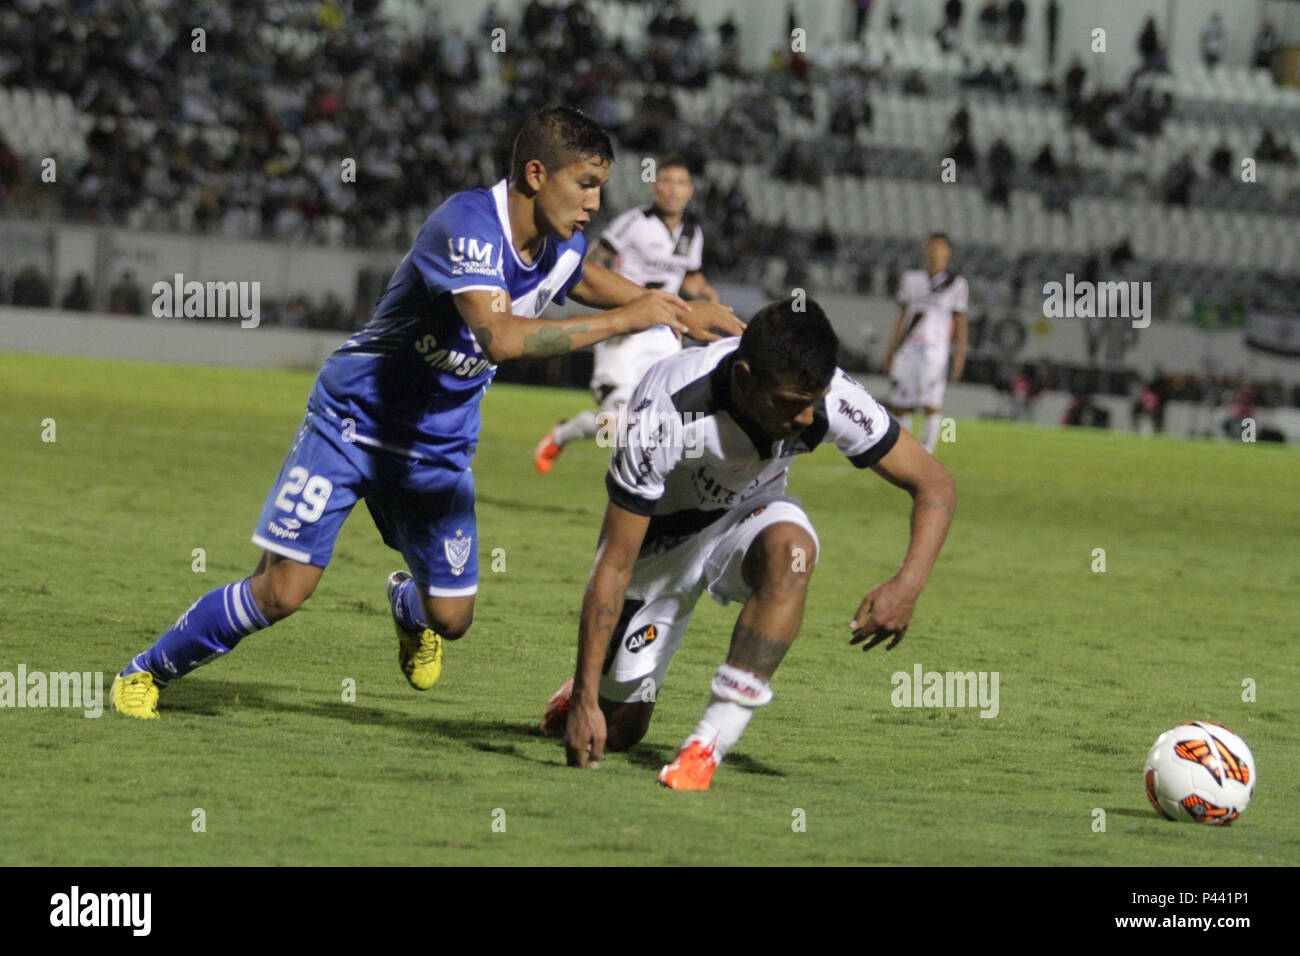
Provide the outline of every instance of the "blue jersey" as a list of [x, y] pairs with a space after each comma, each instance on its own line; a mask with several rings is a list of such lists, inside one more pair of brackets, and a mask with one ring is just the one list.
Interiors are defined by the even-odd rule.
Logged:
[[536, 318], [551, 301], [561, 303], [582, 277], [586, 242], [580, 231], [564, 242], [547, 236], [533, 265], [523, 263], [513, 243], [507, 210], [507, 183], [503, 180], [491, 188], [456, 193], [433, 212], [421, 229], [412, 248], [396, 270], [369, 323], [333, 353], [322, 368], [308, 402], [308, 412], [358, 443], [457, 469], [467, 468], [476, 448], [480, 426], [479, 403], [496, 372], [453, 303], [454, 294], [472, 290], [504, 290], [509, 294], [512, 314]]

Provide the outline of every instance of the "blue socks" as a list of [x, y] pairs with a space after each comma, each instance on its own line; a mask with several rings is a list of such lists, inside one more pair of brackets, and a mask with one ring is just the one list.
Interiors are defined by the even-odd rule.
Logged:
[[418, 589], [413, 580], [407, 580], [399, 584], [394, 593], [392, 610], [395, 622], [404, 630], [419, 634], [428, 627], [423, 612], [422, 604]]
[[199, 599], [147, 650], [133, 659], [122, 672], [122, 676], [148, 671], [160, 685], [185, 675], [205, 663], [229, 652], [246, 636], [269, 625], [254, 601], [249, 579], [217, 588]]

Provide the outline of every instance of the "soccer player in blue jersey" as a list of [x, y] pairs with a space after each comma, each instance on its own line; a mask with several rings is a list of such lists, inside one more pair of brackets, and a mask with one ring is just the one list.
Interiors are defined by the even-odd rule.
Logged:
[[[156, 718], [160, 688], [236, 647], [241, 639], [294, 613], [313, 592], [330, 559], [340, 527], [359, 499], [364, 499], [385, 542], [402, 554], [409, 569], [388, 576], [388, 593], [398, 636], [400, 668], [414, 688], [429, 689], [441, 674], [443, 641], [460, 638], [470, 628], [477, 588], [477, 542], [471, 462], [478, 442], [481, 399], [501, 361], [559, 355], [611, 337], [663, 325], [706, 341], [743, 329], [728, 309], [643, 288], [594, 263], [585, 263], [584, 227], [598, 207], [614, 155], [602, 128], [577, 110], [553, 107], [528, 118], [515, 139], [509, 177], [491, 188], [456, 193], [432, 213], [394, 274], [369, 323], [328, 358], [309, 396], [305, 418], [264, 506], [252, 540], [264, 550], [253, 575], [201, 596], [151, 647], [134, 657], [112, 683], [111, 700], [116, 711], [138, 718]], [[564, 320], [538, 320], [547, 305], [567, 298], [606, 312]]]

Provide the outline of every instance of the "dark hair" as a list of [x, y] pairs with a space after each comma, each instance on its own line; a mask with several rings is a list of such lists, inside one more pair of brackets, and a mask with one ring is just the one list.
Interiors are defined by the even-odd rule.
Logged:
[[579, 110], [571, 107], [553, 107], [536, 112], [524, 122], [515, 138], [510, 163], [510, 178], [514, 183], [523, 181], [525, 166], [534, 159], [539, 160], [551, 174], [576, 161], [597, 158], [612, 164], [614, 153], [609, 137], [602, 127]]
[[812, 299], [804, 299], [799, 309], [795, 308], [796, 300], [791, 297], [767, 304], [755, 314], [746, 327], [735, 355], [745, 361], [756, 376], [769, 384], [792, 381], [811, 390], [819, 390], [829, 383], [835, 371], [838, 339], [822, 308]]
[[656, 170], [661, 170], [671, 168], [682, 168], [686, 170], [688, 174], [694, 175], [694, 170], [691, 164], [682, 153], [673, 151], [662, 155], [657, 161], [656, 166]]

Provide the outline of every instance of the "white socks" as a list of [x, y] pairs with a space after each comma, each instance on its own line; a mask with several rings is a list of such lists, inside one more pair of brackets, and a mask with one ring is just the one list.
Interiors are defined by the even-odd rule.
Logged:
[[573, 440], [589, 438], [597, 434], [599, 427], [597, 412], [590, 410], [584, 410], [569, 420], [556, 426], [553, 430], [553, 437], [556, 443], [562, 447]]
[[712, 745], [715, 760], [719, 762], [741, 737], [756, 708], [768, 703], [774, 698], [768, 681], [748, 672], [724, 663], [717, 670], [711, 684], [711, 700], [695, 729], [682, 746], [684, 750], [693, 740], [699, 740], [707, 747]]
[[933, 454], [938, 442], [940, 430], [941, 412], [930, 414], [924, 414], [923, 424], [919, 437], [921, 443], [928, 453]]

